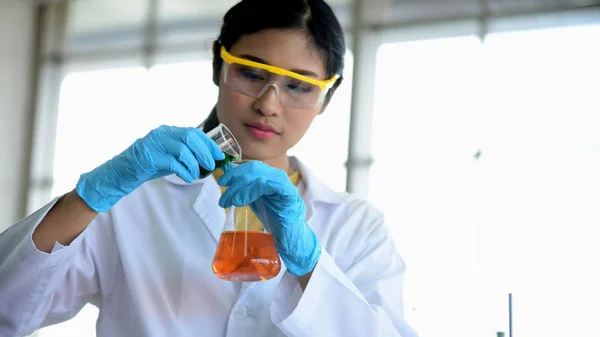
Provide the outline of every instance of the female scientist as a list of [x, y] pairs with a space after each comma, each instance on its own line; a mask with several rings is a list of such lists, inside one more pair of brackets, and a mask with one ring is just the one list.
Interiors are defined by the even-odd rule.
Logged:
[[[411, 337], [417, 335], [404, 319], [402, 293], [405, 265], [396, 250], [381, 213], [371, 205], [355, 196], [331, 191], [298, 160], [286, 153], [302, 138], [317, 115], [323, 112], [342, 79], [345, 45], [342, 28], [330, 7], [322, 0], [242, 0], [226, 13], [218, 40], [214, 43], [213, 82], [220, 88], [216, 106], [204, 124], [204, 132], [222, 122], [233, 132], [242, 148], [244, 159], [253, 159], [216, 178], [199, 179], [199, 167], [212, 171], [225, 154], [199, 128], [163, 126], [149, 132], [120, 154], [81, 177], [73, 190], [16, 223], [0, 235], [0, 337], [27, 335], [41, 327], [71, 319], [88, 302], [100, 308], [96, 334], [100, 337], [129, 336], [394, 336]], [[270, 281], [246, 283], [225, 281], [217, 277], [210, 268], [224, 220], [223, 208], [250, 204], [261, 199], [284, 268]]]

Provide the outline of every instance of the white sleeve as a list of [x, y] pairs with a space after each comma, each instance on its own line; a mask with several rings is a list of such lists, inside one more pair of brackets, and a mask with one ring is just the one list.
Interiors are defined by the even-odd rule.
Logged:
[[76, 315], [87, 302], [96, 302], [99, 295], [99, 283], [103, 278], [99, 274], [108, 274], [112, 263], [117, 254], [112, 247], [104, 247], [102, 260], [95, 256], [95, 247], [103, 242], [110, 242], [110, 230], [100, 232], [94, 229], [102, 227], [110, 228], [99, 216], [90, 224], [86, 230], [67, 246], [56, 243], [50, 254], [38, 250], [31, 239], [35, 229], [58, 200], [54, 200], [31, 215], [19, 221], [0, 234], [0, 336], [20, 336], [29, 334], [41, 327], [67, 320]]
[[344, 272], [336, 265], [334, 259], [324, 250], [303, 293], [296, 277], [286, 272], [282, 278], [271, 305], [271, 318], [274, 324], [288, 336], [375, 336], [413, 337], [418, 335], [406, 322], [403, 313], [403, 280], [405, 272], [405, 264], [395, 248], [393, 241], [381, 217], [375, 225], [369, 237], [362, 243], [362, 248], [351, 266]]

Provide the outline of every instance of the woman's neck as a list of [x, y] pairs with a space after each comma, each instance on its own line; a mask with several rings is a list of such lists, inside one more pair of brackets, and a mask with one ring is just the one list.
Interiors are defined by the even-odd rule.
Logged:
[[285, 155], [262, 161], [264, 162], [270, 166], [278, 168], [282, 170], [283, 170], [289, 174], [292, 173], [292, 168], [289, 159], [289, 158], [286, 153]]

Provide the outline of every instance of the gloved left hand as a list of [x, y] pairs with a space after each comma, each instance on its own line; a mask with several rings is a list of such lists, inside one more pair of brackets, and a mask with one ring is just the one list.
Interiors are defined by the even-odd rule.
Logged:
[[[218, 181], [219, 185], [228, 187], [219, 200], [219, 205], [224, 208], [230, 207], [231, 205], [239, 207], [249, 205], [253, 211], [263, 223], [268, 223], [276, 244], [278, 252], [290, 273], [299, 277], [312, 271], [320, 257], [321, 247], [315, 234], [305, 220], [305, 205], [297, 189], [289, 179], [285, 171], [270, 166], [260, 161], [251, 161], [235, 168], [224, 174]], [[264, 205], [264, 213], [260, 208], [258, 200]], [[266, 215], [267, 219], [263, 219]]]

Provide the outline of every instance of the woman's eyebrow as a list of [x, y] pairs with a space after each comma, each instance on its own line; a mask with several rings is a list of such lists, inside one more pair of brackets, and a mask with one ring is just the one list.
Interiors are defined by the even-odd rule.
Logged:
[[[246, 54], [244, 54], [240, 56], [240, 57], [248, 60], [268, 65], [270, 65], [269, 63], [262, 59], [258, 57]], [[290, 69], [290, 71], [303, 75], [318, 78], [319, 76], [315, 73], [311, 71], [307, 70], [297, 69]]]

